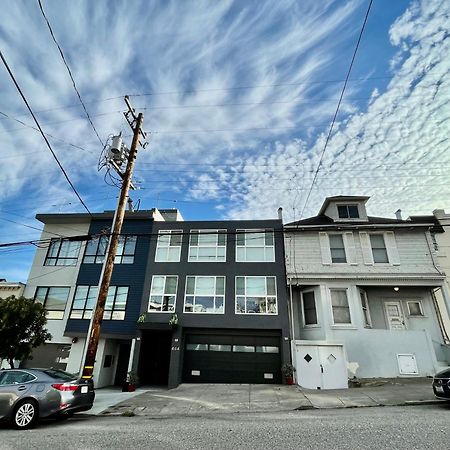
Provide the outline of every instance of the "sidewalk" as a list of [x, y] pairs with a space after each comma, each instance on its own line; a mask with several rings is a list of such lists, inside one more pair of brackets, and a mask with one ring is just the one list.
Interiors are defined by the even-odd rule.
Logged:
[[[127, 397], [124, 401], [108, 408], [102, 415], [138, 415], [156, 418], [160, 417], [181, 416], [189, 415], [193, 416], [211, 413], [227, 413], [288, 411], [305, 409], [344, 408], [383, 406], [403, 406], [420, 404], [441, 403], [433, 395], [430, 379], [396, 379], [385, 382], [375, 381], [362, 387], [339, 390], [323, 391], [303, 389], [297, 386], [276, 385], [196, 384], [183, 384], [172, 390], [160, 390], [152, 389], [145, 392], [137, 391], [139, 395]], [[124, 392], [124, 396], [130, 395]]]

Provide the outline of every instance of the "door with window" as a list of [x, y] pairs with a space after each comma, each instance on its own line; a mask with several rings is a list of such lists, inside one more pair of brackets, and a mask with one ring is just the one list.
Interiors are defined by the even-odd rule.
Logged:
[[385, 308], [388, 325], [389, 329], [394, 330], [405, 330], [406, 328], [404, 317], [401, 306], [400, 302], [395, 301], [385, 302]]

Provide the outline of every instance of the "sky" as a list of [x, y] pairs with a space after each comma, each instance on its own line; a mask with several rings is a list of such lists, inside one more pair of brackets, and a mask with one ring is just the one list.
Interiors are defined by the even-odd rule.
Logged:
[[[285, 222], [316, 215], [327, 195], [369, 195], [368, 214], [392, 218], [399, 207], [404, 216], [432, 213], [433, 209], [450, 209], [450, 105], [450, 32], [450, 3], [446, 0], [374, 0], [342, 103], [316, 179], [312, 185], [369, 1], [365, 0], [125, 1], [96, 1], [42, 0], [42, 5], [71, 70], [87, 110], [103, 143], [120, 131], [131, 145], [131, 131], [123, 116], [125, 95], [129, 95], [135, 109], [144, 113], [144, 128], [149, 134], [149, 146], [139, 152], [135, 168], [133, 200], [142, 208], [178, 208], [186, 220], [275, 218], [281, 205]], [[104, 170], [98, 172], [98, 161], [103, 148], [84, 113], [66, 69], [36, 1], [1, 1], [0, 48], [71, 181], [92, 212], [115, 209], [119, 188], [106, 183]], [[42, 224], [33, 217], [38, 213], [83, 212], [83, 208], [50, 153], [4, 67], [0, 65], [0, 244], [39, 238]], [[36, 247], [28, 246], [0, 250], [0, 277], [12, 281], [26, 281]]]

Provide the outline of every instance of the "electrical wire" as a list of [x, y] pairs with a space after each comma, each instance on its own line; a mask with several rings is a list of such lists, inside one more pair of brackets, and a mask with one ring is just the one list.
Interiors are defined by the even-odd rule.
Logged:
[[44, 11], [43, 6], [41, 0], [37, 0], [39, 5], [40, 10], [46, 22], [52, 38], [58, 49], [64, 64], [68, 72], [72, 82], [73, 87], [83, 108], [88, 120], [98, 139], [102, 146], [105, 146], [97, 131], [86, 108], [76, 84], [70, 68], [67, 62], [64, 54], [62, 49], [55, 36], [49, 21]]
[[302, 218], [307, 205], [319, 171], [334, 127], [345, 92], [353, 65], [355, 60], [358, 49], [364, 32], [371, 8], [373, 1], [374, 0], [370, 0], [367, 9], [364, 19], [357, 41], [351, 60], [340, 96], [330, 127], [319, 161], [315, 174], [308, 193], [303, 207], [301, 212], [300, 219]]
[[58, 158], [55, 153], [48, 140], [39, 123], [28, 102], [18, 83], [5, 59], [3, 54], [0, 49], [0, 57], [8, 72], [15, 86], [27, 107], [35, 122], [42, 136], [59, 167], [70, 186], [89, 215], [91, 215], [90, 211], [73, 184]]

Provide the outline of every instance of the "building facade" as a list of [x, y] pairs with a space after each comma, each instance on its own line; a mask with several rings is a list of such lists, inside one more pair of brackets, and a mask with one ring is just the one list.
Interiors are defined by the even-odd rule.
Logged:
[[[450, 364], [450, 355], [441, 326], [443, 316], [448, 316], [450, 309], [450, 299], [445, 286], [445, 276], [438, 264], [430, 232], [431, 223], [368, 216], [365, 207], [368, 197], [340, 197], [327, 198], [317, 216], [298, 221], [285, 226], [286, 266], [291, 308], [292, 359], [297, 369], [297, 382], [307, 388], [347, 388], [347, 379], [355, 376], [360, 378], [434, 375], [437, 370]], [[444, 311], [437, 307], [433, 294], [436, 289], [442, 290]]]
[[[285, 279], [282, 226], [281, 220], [244, 221], [185, 222], [176, 210], [156, 210], [126, 213], [102, 325], [94, 377], [97, 387], [122, 383], [130, 370], [138, 373], [141, 384], [160, 384], [175, 387], [181, 382], [240, 382], [281, 383], [281, 365], [290, 361], [288, 307]], [[106, 235], [112, 224], [113, 212], [99, 214], [50, 214], [37, 216], [44, 224], [43, 237], [53, 237], [48, 248], [37, 250], [27, 285], [27, 295], [43, 303], [48, 312], [48, 328], [53, 337], [52, 341], [34, 352], [33, 359], [21, 364], [56, 366], [71, 372], [79, 372], [83, 359], [87, 332], [95, 301], [108, 239]], [[72, 239], [62, 239], [57, 236], [72, 236]]]

